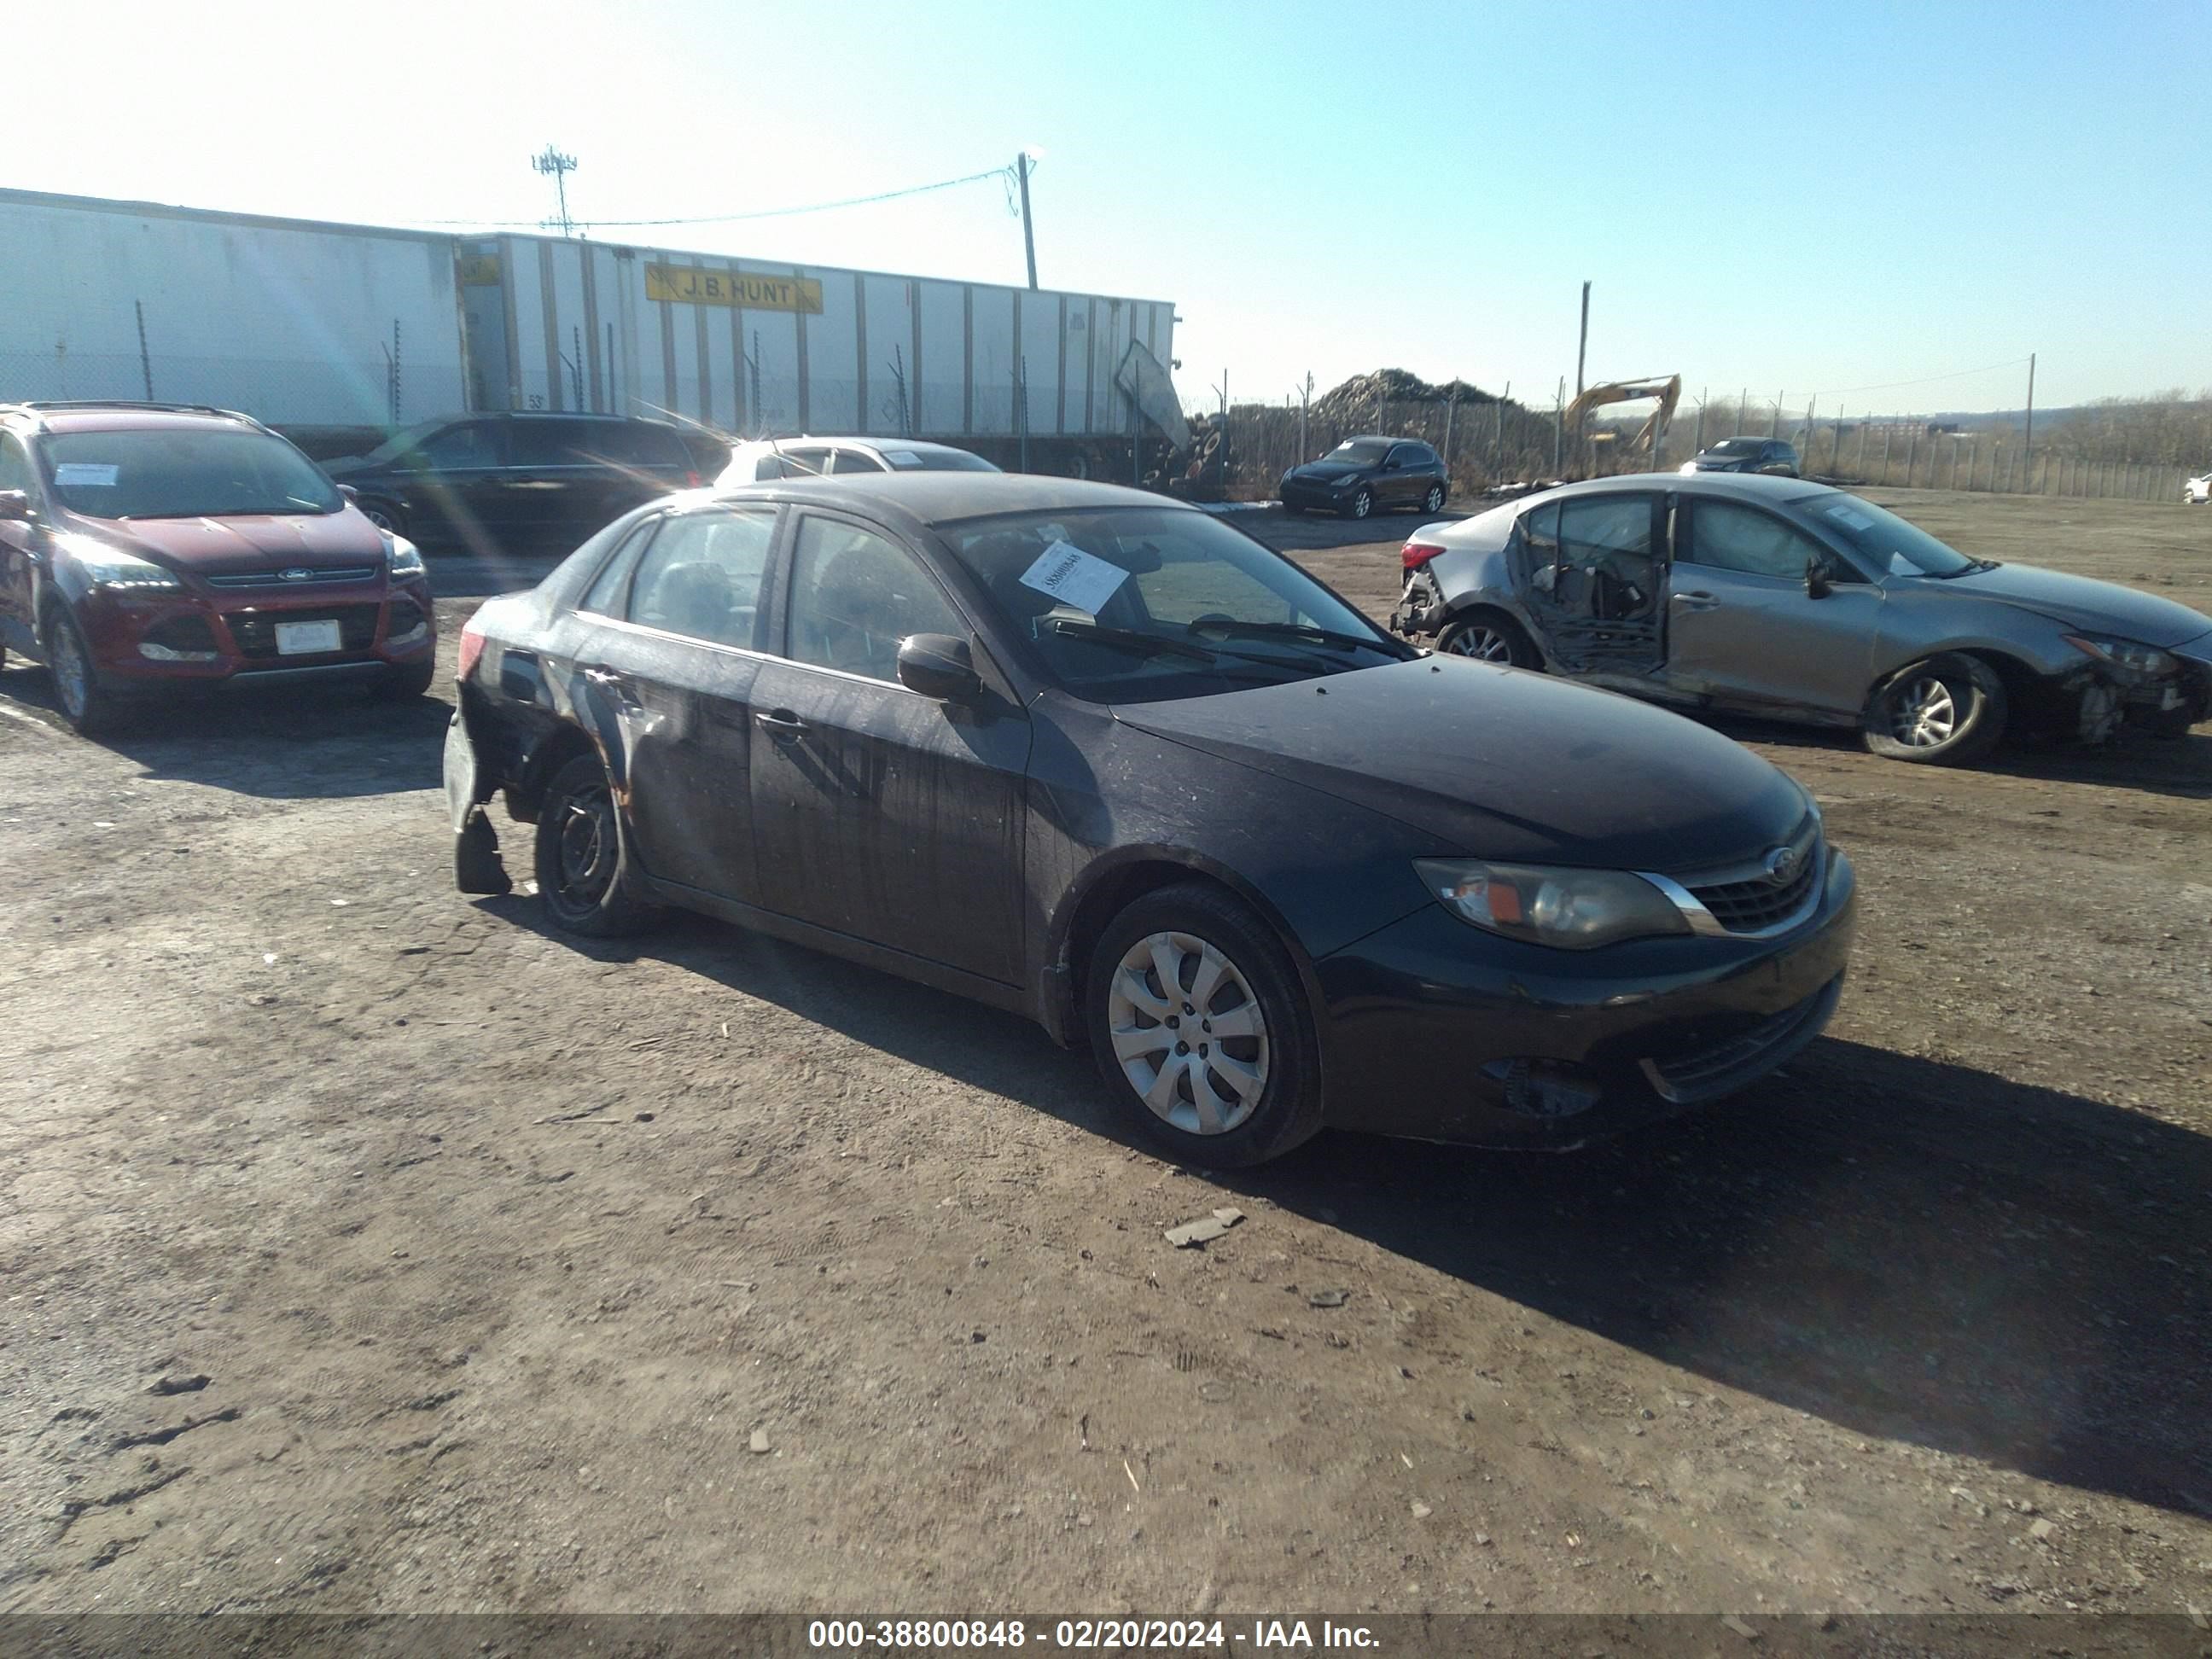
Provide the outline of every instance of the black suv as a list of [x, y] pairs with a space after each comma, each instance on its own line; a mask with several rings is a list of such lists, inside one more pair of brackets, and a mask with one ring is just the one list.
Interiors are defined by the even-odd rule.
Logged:
[[683, 429], [665, 422], [580, 414], [485, 413], [442, 417], [405, 429], [366, 456], [324, 462], [328, 476], [354, 492], [362, 510], [376, 525], [422, 543], [504, 548], [553, 543], [571, 546], [629, 509], [657, 495], [704, 484], [720, 465], [702, 466], [701, 451]]
[[1759, 473], [1795, 477], [1800, 476], [1799, 457], [1793, 446], [1786, 441], [1735, 435], [1703, 449], [1680, 469], [1683, 472], [1710, 471]]
[[1377, 509], [1414, 507], [1432, 514], [1442, 510], [1450, 487], [1441, 457], [1425, 442], [1377, 435], [1349, 437], [1318, 460], [1291, 469], [1282, 476], [1278, 494], [1286, 510], [1294, 514], [1315, 507], [1362, 520]]

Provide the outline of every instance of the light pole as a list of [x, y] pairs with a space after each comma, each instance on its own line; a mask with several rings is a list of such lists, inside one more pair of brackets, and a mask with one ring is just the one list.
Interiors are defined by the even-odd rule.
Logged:
[[1042, 159], [1042, 150], [1032, 147], [1023, 151], [1017, 159], [1021, 212], [1024, 230], [1029, 289], [1035, 291], [1038, 287], [1030, 204], [1030, 177], [1036, 162]]

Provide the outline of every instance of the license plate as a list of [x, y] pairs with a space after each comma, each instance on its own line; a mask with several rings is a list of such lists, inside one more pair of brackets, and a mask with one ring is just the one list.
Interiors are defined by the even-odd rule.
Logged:
[[276, 623], [274, 632], [279, 655], [308, 654], [337, 652], [342, 648], [340, 624], [335, 620]]

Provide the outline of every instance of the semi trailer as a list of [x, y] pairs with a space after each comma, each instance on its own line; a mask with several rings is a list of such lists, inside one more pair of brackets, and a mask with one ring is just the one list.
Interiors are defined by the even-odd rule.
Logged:
[[1163, 485], [1184, 479], [1193, 441], [1172, 387], [1174, 309], [1170, 302], [832, 268], [556, 236], [442, 234], [0, 189], [0, 399], [123, 398], [204, 403], [240, 410], [328, 452], [335, 441], [447, 413], [504, 410], [575, 410], [678, 418], [736, 438], [817, 433], [929, 438], [970, 448], [1006, 467]]

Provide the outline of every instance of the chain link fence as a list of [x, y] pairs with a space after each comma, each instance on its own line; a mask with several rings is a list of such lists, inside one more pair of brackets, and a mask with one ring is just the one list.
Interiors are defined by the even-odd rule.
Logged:
[[1804, 476], [1844, 485], [2179, 502], [2185, 478], [2212, 467], [2212, 398], [2182, 402], [2107, 403], [2036, 422], [2032, 447], [2025, 431], [2005, 424], [1972, 428], [1916, 416], [1852, 416], [1734, 400], [1685, 404], [1651, 448], [1632, 443], [1651, 405], [1640, 405], [1628, 420], [1590, 420], [1579, 435], [1564, 425], [1564, 411], [1490, 399], [1452, 402], [1366, 400], [1353, 407], [1239, 404], [1194, 415], [1227, 428], [1226, 494], [1239, 499], [1269, 499], [1287, 468], [1318, 458], [1346, 437], [1375, 434], [1422, 440], [1446, 458], [1455, 495], [1468, 499], [1496, 487], [1571, 477], [1674, 471], [1707, 445], [1736, 435], [1778, 438], [1796, 445]]

